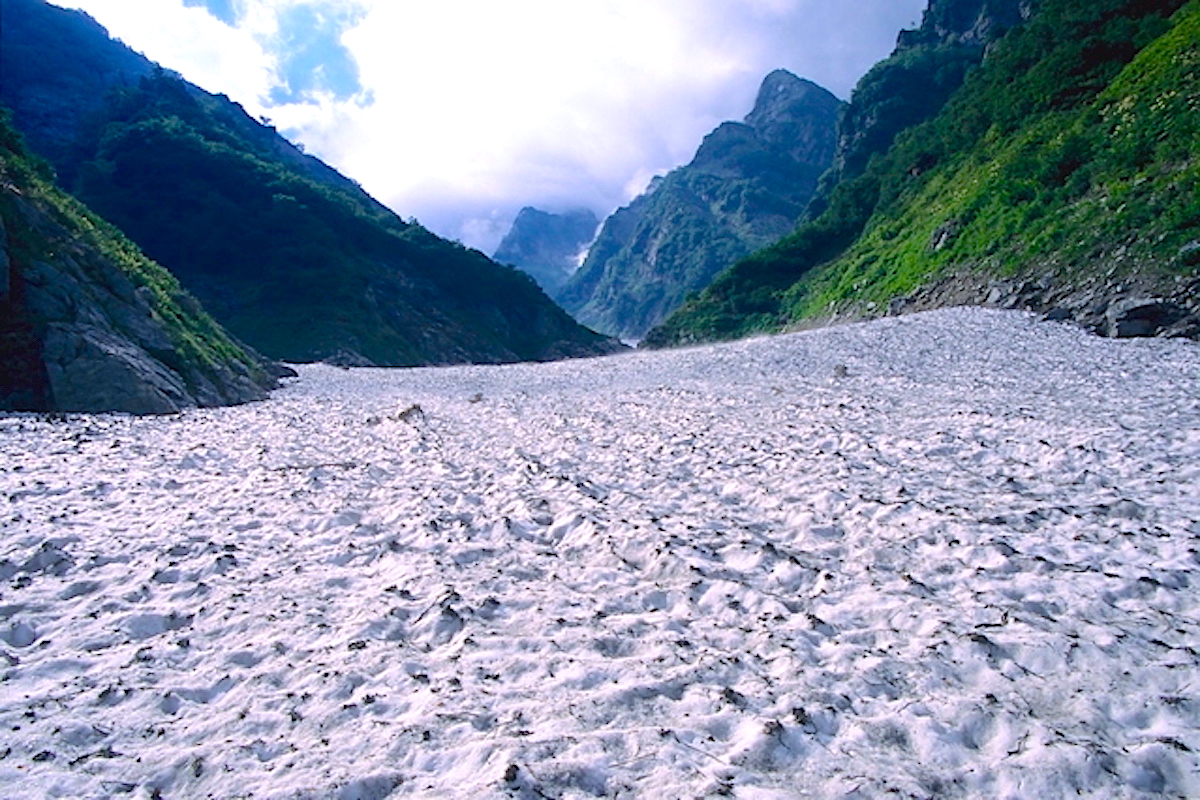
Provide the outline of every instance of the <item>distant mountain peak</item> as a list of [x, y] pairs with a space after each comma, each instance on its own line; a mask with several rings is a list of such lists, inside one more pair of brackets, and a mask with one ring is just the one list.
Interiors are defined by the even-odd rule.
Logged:
[[517, 215], [517, 222], [526, 223], [532, 221], [546, 221], [557, 218], [569, 223], [588, 223], [599, 224], [594, 212], [587, 208], [574, 209], [559, 213], [548, 212], [531, 206], [524, 206]]
[[556, 215], [527, 205], [518, 214], [512, 226], [494, 253], [494, 259], [500, 263], [512, 265], [532, 276], [546, 292], [553, 295], [578, 267], [585, 249], [595, 236], [600, 221], [590, 209], [573, 209]]
[[759, 138], [768, 146], [781, 148], [795, 158], [820, 162], [831, 161], [836, 142], [827, 121], [836, 114], [840, 103], [838, 98], [822, 87], [808, 80], [800, 78], [784, 69], [777, 69], [766, 76], [760, 87], [754, 108], [744, 119], [744, 123], [753, 129]]
[[779, 68], [769, 73], [762, 81], [756, 102], [755, 111], [776, 96], [811, 89], [825, 91], [810, 81], [806, 80], [783, 68]]

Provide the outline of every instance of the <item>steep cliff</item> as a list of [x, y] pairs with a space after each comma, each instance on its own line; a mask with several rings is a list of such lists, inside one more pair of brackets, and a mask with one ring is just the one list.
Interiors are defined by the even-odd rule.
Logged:
[[742, 257], [792, 231], [833, 154], [837, 99], [822, 88], [782, 70], [770, 74], [763, 83], [754, 109], [743, 122], [726, 122], [706, 137], [692, 161], [654, 182], [648, 191], [607, 219], [581, 268], [556, 296], [560, 303], [586, 325], [628, 339], [637, 339], [681, 304], [688, 295], [704, 288], [712, 277]]

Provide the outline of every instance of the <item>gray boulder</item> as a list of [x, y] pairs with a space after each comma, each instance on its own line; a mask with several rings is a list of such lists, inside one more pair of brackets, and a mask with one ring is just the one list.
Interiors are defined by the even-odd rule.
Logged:
[[1180, 306], [1157, 298], [1129, 298], [1113, 303], [1106, 312], [1107, 334], [1114, 338], [1127, 338], [1157, 336], [1170, 329], [1188, 317], [1188, 311]]
[[175, 413], [190, 405], [196, 405], [180, 375], [152, 357], [134, 341], [113, 330], [84, 324], [55, 323], [48, 326], [43, 345], [43, 352], [50, 392], [56, 411], [114, 411], [135, 414], [162, 414]]

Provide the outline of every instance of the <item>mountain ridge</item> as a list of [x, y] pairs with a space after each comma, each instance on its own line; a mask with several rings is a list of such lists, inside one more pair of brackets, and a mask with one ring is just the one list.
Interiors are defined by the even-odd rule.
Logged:
[[590, 209], [576, 209], [557, 214], [527, 206], [521, 209], [509, 230], [492, 255], [495, 262], [513, 266], [531, 275], [548, 295], [553, 298], [579, 266], [580, 257], [585, 254], [586, 246], [595, 238], [600, 222]]
[[582, 266], [554, 297], [583, 324], [626, 339], [637, 339], [693, 293], [704, 288], [714, 275], [741, 257], [789, 232], [807, 204], [834, 151], [834, 123], [839, 101], [826, 90], [780, 69], [764, 78], [753, 109], [742, 122], [724, 122], [704, 138], [691, 162], [654, 181], [647, 191], [608, 217]]
[[[224, 96], [209, 94], [116, 44], [85, 14], [54, 9], [40, 0], [2, 0], [5, 19], [0, 60], [6, 78], [0, 91], [36, 152], [53, 162], [65, 187], [137, 242], [148, 255], [171, 270], [214, 316], [239, 338], [271, 357], [294, 361], [337, 359], [350, 363], [401, 366], [476, 362], [493, 363], [605, 354], [620, 346], [579, 326], [524, 275], [402, 219], [327, 165], [304, 153]], [[103, 95], [75, 108], [70, 103], [54, 106], [67, 118], [53, 120], [53, 130], [38, 128], [38, 109], [44, 97], [74, 97], [85, 91]], [[94, 61], [106, 62], [119, 52], [121, 63], [150, 65], [135, 75], [117, 68], [96, 79]], [[41, 52], [38, 70], [19, 60]]]

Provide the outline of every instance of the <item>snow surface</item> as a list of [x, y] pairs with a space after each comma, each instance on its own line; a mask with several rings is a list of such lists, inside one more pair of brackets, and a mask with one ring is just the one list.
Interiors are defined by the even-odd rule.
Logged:
[[1200, 347], [1185, 341], [1108, 341], [1017, 313], [953, 310], [715, 347], [557, 364], [384, 371], [311, 366], [269, 402], [165, 418], [0, 416], [0, 796], [13, 797], [315, 798], [456, 797], [1200, 797]]

